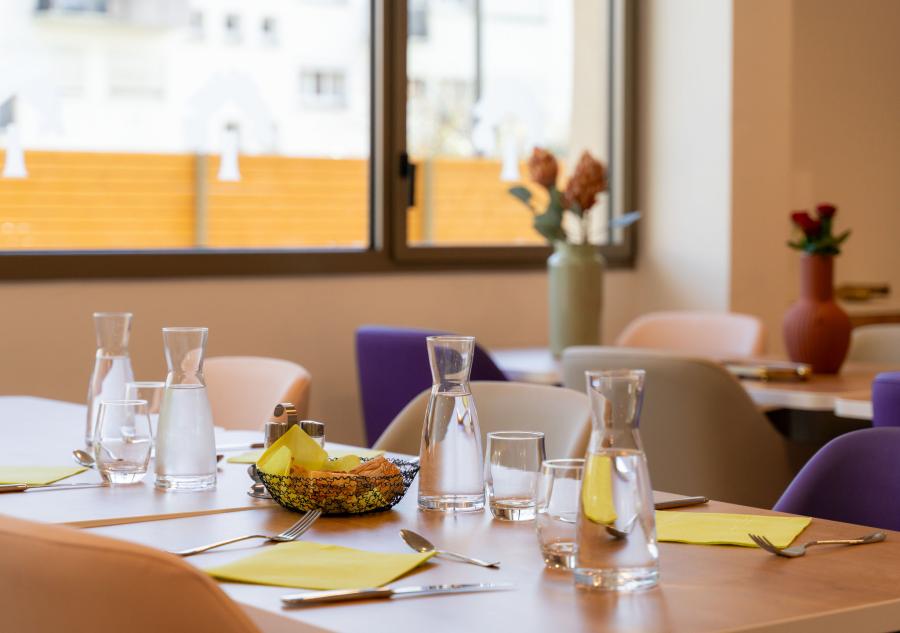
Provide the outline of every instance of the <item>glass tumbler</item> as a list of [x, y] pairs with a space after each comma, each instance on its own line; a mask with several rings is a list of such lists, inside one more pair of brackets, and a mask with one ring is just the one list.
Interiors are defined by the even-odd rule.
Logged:
[[571, 569], [574, 565], [574, 559], [576, 535], [576, 524], [584, 463], [584, 459], [557, 459], [543, 461], [536, 494], [536, 532], [546, 566], [555, 569]]
[[153, 437], [145, 400], [107, 400], [100, 403], [97, 424], [93, 441], [93, 448], [97, 469], [105, 480], [113, 484], [129, 484], [138, 482], [143, 479], [147, 471], [153, 442]]
[[509, 431], [511, 432], [488, 432], [485, 465], [485, 478], [489, 508], [494, 517], [501, 520], [518, 521], [534, 520], [535, 516], [535, 495], [538, 476], [545, 457], [544, 434], [539, 432]]
[[645, 374], [642, 370], [586, 371], [587, 388], [592, 410], [592, 432], [585, 460], [576, 530], [576, 544], [574, 578], [577, 588], [621, 591], [649, 588], [658, 583], [658, 551], [651, 483], [638, 429]]
[[130, 400], [146, 400], [148, 413], [150, 419], [153, 436], [156, 437], [158, 426], [158, 421], [165, 385], [163, 381], [137, 381], [127, 383], [126, 388], [126, 398]]
[[105, 400], [121, 400], [126, 398], [126, 384], [134, 378], [128, 348], [133, 313], [123, 312], [97, 312], [93, 314], [97, 347], [93, 369], [89, 384], [87, 398], [87, 416], [85, 432], [85, 446], [90, 449], [94, 438], [100, 403]]

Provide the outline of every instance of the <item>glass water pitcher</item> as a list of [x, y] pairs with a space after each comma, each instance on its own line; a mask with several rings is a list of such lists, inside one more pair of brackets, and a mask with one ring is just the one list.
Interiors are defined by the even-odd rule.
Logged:
[[470, 390], [469, 383], [474, 351], [474, 338], [465, 336], [430, 336], [426, 340], [433, 381], [433, 385], [425, 417], [420, 448], [420, 461], [418, 505], [421, 509], [451, 512], [483, 511], [485, 499], [481, 434], [474, 400]]
[[168, 327], [162, 329], [168, 372], [158, 423], [156, 445], [155, 486], [162, 489], [189, 490], [202, 490], [215, 488], [217, 467], [213, 419], [202, 370], [208, 329], [197, 327]]
[[592, 432], [585, 460], [576, 530], [574, 577], [576, 586], [589, 589], [630, 590], [652, 587], [658, 582], [658, 551], [652, 490], [648, 469], [638, 430], [645, 375], [643, 370], [615, 370], [609, 371], [586, 372], [587, 388], [592, 410]]
[[97, 345], [94, 366], [89, 384], [87, 398], [87, 416], [85, 434], [85, 446], [91, 450], [99, 411], [100, 403], [105, 400], [122, 400], [126, 398], [126, 385], [134, 379], [128, 348], [133, 313], [123, 312], [97, 312], [93, 315]]

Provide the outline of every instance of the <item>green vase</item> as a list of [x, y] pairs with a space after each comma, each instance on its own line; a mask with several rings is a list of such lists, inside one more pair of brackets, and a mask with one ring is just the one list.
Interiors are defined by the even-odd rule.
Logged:
[[549, 337], [551, 353], [558, 358], [566, 347], [577, 345], [596, 345], [600, 343], [600, 316], [602, 305], [604, 261], [596, 246], [589, 244], [574, 244], [558, 241], [554, 243], [554, 251], [548, 260], [548, 271]]

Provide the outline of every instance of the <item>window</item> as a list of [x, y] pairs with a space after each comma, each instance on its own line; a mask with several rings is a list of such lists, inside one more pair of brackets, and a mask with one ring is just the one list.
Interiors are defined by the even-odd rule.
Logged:
[[[534, 143], [554, 149], [567, 167], [583, 148], [610, 163], [614, 183], [603, 218], [627, 208], [623, 148], [628, 126], [621, 119], [624, 75], [609, 76], [610, 20], [603, 1], [417, 0], [385, 3], [372, 0], [277, 2], [277, 13], [263, 15], [203, 14], [182, 3], [141, 4], [140, 19], [41, 18], [50, 10], [101, 11], [106, 3], [46, 2], [47, 11], [34, 11], [20, 3], [0, 3], [0, 136], [0, 277], [283, 273], [338, 270], [383, 270], [427, 266], [542, 266], [549, 250], [531, 228], [531, 216], [506, 192], [513, 180], [525, 180], [522, 164]], [[614, 263], [628, 259], [629, 232], [617, 231], [605, 251]], [[227, 46], [250, 36], [278, 45], [265, 53]], [[624, 12], [613, 14], [613, 31], [624, 28]], [[131, 4], [109, 4], [122, 17]], [[559, 42], [551, 47], [533, 45], [541, 40]], [[206, 28], [220, 23], [222, 37]]]

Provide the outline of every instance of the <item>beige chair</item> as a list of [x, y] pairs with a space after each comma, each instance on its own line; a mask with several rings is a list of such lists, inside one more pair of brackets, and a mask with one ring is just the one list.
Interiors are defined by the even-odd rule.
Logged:
[[259, 633], [244, 611], [230, 600], [210, 577], [175, 556], [139, 545], [98, 536], [70, 528], [36, 523], [0, 516], [0, 611], [3, 631], [12, 633], [41, 632], [90, 633], [119, 630], [131, 633], [158, 633], [166, 631], [215, 631], [219, 633]]
[[684, 352], [694, 355], [722, 358], [728, 357], [757, 356], [764, 351], [764, 328], [759, 318], [744, 314], [708, 312], [675, 311], [650, 313], [641, 316], [630, 322], [616, 340], [616, 346], [663, 349]]
[[[540, 431], [545, 433], [545, 447], [548, 458], [580, 457], [584, 455], [591, 429], [589, 403], [585, 393], [556, 387], [511, 382], [473, 381], [471, 385], [482, 433], [509, 430]], [[374, 444], [374, 448], [409, 454], [419, 454], [423, 423], [431, 389], [417, 395], [395, 418]]]
[[848, 361], [900, 364], [900, 324], [874, 324], [856, 327], [852, 330], [850, 347], [848, 355]]
[[658, 490], [689, 495], [702, 495], [716, 499], [760, 507], [772, 507], [793, 477], [788, 442], [758, 409], [738, 381], [719, 365], [708, 360], [678, 356], [665, 352], [605, 347], [573, 347], [565, 350], [562, 358], [564, 385], [572, 389], [585, 388], [585, 370], [644, 369], [646, 373], [643, 405], [639, 422], [642, 441], [647, 455], [653, 487]]
[[271, 416], [275, 405], [281, 402], [291, 402], [296, 406], [300, 417], [307, 417], [311, 377], [310, 373], [300, 365], [286, 360], [272, 358], [245, 356], [225, 356], [207, 358], [203, 366], [214, 422], [218, 426], [232, 429], [261, 430], [266, 419]]

